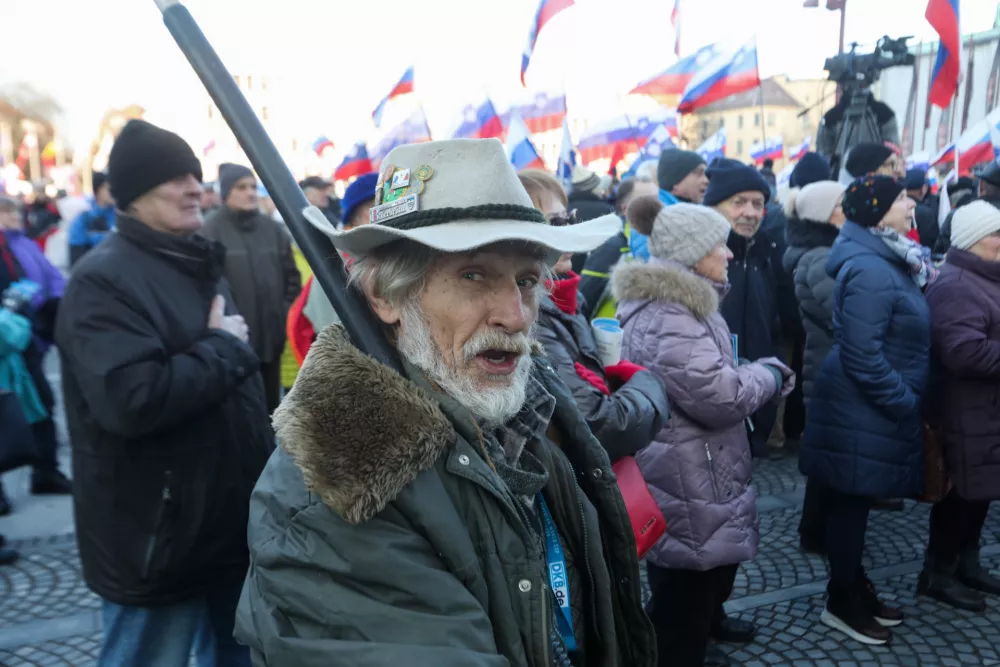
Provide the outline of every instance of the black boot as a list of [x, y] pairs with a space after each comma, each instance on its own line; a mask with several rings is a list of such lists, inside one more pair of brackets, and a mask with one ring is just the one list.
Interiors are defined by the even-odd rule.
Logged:
[[844, 634], [850, 638], [867, 645], [884, 645], [890, 643], [892, 636], [891, 632], [878, 621], [864, 599], [860, 582], [849, 586], [838, 586], [831, 582], [828, 587], [828, 599], [826, 607], [822, 613], [821, 620], [824, 624]]
[[862, 570], [859, 575], [860, 593], [866, 607], [873, 615], [876, 621], [884, 627], [895, 627], [903, 624], [904, 616], [901, 610], [883, 603], [879, 598], [874, 584]]
[[964, 552], [960, 555], [957, 573], [959, 581], [969, 588], [992, 595], [1000, 595], [1000, 580], [989, 573], [981, 564], [979, 548]]
[[72, 483], [63, 473], [56, 469], [53, 470], [35, 471], [32, 476], [31, 494], [35, 495], [68, 495], [72, 494]]
[[976, 612], [983, 612], [987, 608], [984, 596], [976, 591], [969, 588], [957, 578], [958, 559], [947, 562], [928, 553], [925, 557], [925, 563], [924, 568], [919, 577], [917, 591], [918, 595], [925, 595], [956, 608]]

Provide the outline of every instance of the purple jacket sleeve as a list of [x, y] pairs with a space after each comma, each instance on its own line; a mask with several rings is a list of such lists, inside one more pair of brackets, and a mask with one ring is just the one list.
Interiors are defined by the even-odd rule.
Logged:
[[658, 375], [664, 383], [671, 404], [708, 428], [719, 429], [737, 425], [773, 398], [779, 389], [772, 372], [757, 362], [736, 367], [730, 354], [725, 354], [715, 340], [714, 327], [725, 327], [720, 315], [716, 314], [706, 322], [699, 321], [685, 308], [673, 304], [656, 308], [643, 335], [643, 346], [650, 358], [649, 369]]
[[957, 281], [941, 285], [938, 289], [929, 290], [927, 296], [931, 311], [932, 339], [940, 360], [949, 371], [957, 376], [972, 379], [1000, 379], [1000, 341], [989, 339], [990, 322], [988, 309], [968, 287]]

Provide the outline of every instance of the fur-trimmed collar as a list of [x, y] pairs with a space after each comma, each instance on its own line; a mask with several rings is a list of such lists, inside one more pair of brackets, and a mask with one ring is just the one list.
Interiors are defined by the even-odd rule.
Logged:
[[804, 220], [793, 217], [788, 219], [786, 230], [786, 240], [788, 246], [810, 249], [817, 247], [831, 247], [839, 234], [839, 229], [833, 225]]
[[369, 520], [381, 511], [422, 471], [430, 467], [456, 437], [455, 429], [434, 399], [420, 387], [356, 349], [339, 326], [333, 325], [323, 330], [311, 347], [293, 387], [274, 414], [273, 421], [280, 445], [300, 468], [308, 488], [319, 495], [323, 502], [348, 522], [357, 524]]
[[667, 264], [652, 263], [648, 264], [633, 262], [619, 264], [612, 276], [612, 293], [617, 302], [651, 300], [678, 303], [688, 309], [699, 319], [705, 319], [718, 311], [720, 296], [717, 288], [709, 281], [684, 268]]

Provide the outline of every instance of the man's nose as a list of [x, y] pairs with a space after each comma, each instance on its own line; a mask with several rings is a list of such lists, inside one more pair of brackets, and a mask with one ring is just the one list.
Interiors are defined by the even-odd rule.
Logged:
[[490, 311], [488, 317], [488, 322], [490, 326], [503, 328], [509, 333], [525, 332], [530, 327], [531, 315], [531, 308], [525, 301], [522, 291], [514, 281], [510, 284], [496, 289], [493, 294], [489, 304]]

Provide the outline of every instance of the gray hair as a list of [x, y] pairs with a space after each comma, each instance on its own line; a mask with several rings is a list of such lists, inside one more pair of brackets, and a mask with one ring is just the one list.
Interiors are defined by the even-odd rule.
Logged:
[[[400, 240], [375, 249], [369, 254], [356, 256], [349, 270], [348, 285], [352, 285], [368, 296], [383, 299], [392, 307], [402, 307], [406, 301], [422, 292], [428, 275], [438, 259], [445, 253], [410, 240]], [[545, 285], [552, 277], [551, 268], [543, 261], [548, 250], [538, 245], [514, 241], [495, 244], [511, 251], [530, 254], [542, 263], [542, 278], [539, 284], [539, 291], [544, 291]]]
[[16, 199], [4, 195], [0, 195], [0, 212], [17, 212], [19, 209], [19, 205]]

